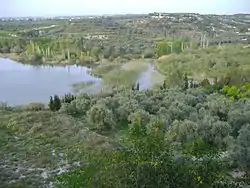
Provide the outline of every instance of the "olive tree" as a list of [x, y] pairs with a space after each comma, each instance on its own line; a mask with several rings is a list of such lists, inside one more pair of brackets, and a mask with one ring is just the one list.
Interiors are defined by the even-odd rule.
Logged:
[[[142, 127], [138, 119], [134, 121], [134, 125], [139, 124], [138, 129], [130, 129], [127, 134], [125, 140], [123, 141], [124, 147], [118, 150], [105, 150], [100, 152], [96, 151], [86, 156], [86, 158], [89, 162], [89, 165], [77, 168], [69, 172], [64, 173], [57, 178], [56, 187], [62, 186], [72, 188], [76, 186], [79, 187], [107, 187], [111, 188], [122, 187], [129, 187], [133, 188], [140, 187], [181, 187], [185, 188], [194, 187], [228, 187], [225, 175], [226, 165], [222, 163], [219, 157], [213, 156], [204, 156], [202, 160], [196, 160], [186, 152], [186, 155], [177, 155], [178, 152], [174, 151], [170, 143], [165, 141], [165, 134], [160, 128], [156, 135], [154, 130], [146, 132], [143, 125]], [[153, 123], [157, 125], [157, 121]], [[142, 112], [137, 114], [144, 114]]]
[[249, 174], [250, 172], [250, 124], [246, 124], [240, 129], [239, 134], [235, 141], [235, 142], [231, 148], [230, 149], [230, 155], [233, 161], [243, 170]]
[[113, 116], [113, 112], [112, 111], [108, 109], [106, 105], [102, 103], [98, 103], [94, 105], [89, 109], [89, 110], [86, 115], [87, 116], [87, 120], [90, 124], [90, 125], [96, 129], [101, 131], [104, 130], [109, 130], [113, 128], [114, 128], [115, 124]]
[[136, 100], [130, 99], [132, 100], [126, 99], [128, 100], [123, 101], [125, 100], [120, 100], [119, 102], [120, 104], [116, 111], [117, 113], [118, 120], [123, 121], [128, 121], [128, 118], [130, 114], [136, 111], [139, 107], [138, 102]]
[[198, 133], [205, 141], [213, 146], [217, 147], [221, 147], [225, 146], [226, 142], [226, 139], [230, 136], [231, 132], [231, 127], [227, 122], [219, 121], [217, 118], [210, 115], [205, 115], [205, 116], [199, 123], [198, 129]]
[[176, 141], [178, 142], [185, 143], [192, 140], [197, 136], [198, 136], [198, 124], [194, 122], [187, 120], [181, 121], [175, 120], [172, 125], [168, 131], [168, 137], [171, 138], [172, 141]]
[[91, 101], [89, 99], [83, 98], [78, 98], [74, 100], [69, 103], [63, 103], [61, 108], [60, 111], [61, 113], [65, 113], [69, 115], [71, 115], [75, 117], [79, 117], [84, 116], [89, 109], [90, 109]]

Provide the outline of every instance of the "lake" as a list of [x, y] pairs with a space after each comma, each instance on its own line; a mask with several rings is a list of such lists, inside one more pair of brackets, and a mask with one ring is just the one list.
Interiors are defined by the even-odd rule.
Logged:
[[[90, 75], [88, 73], [89, 68], [77, 66], [38, 66], [26, 65], [7, 59], [0, 58], [0, 101], [6, 102], [10, 105], [19, 105], [28, 103], [33, 102], [38, 102], [47, 103], [50, 96], [55, 94], [59, 95], [63, 95], [66, 93], [74, 91], [72, 87], [72, 83], [95, 81], [96, 83], [95, 85], [97, 89], [101, 87], [97, 85], [102, 81], [100, 79]], [[91, 92], [94, 91], [92, 87]]]
[[[70, 92], [71, 93], [79, 92], [96, 93], [102, 91], [102, 80], [89, 74], [88, 75], [89, 68], [80, 66], [73, 65], [69, 66], [36, 66], [23, 64], [7, 59], [0, 58], [0, 102], [6, 102], [10, 105], [18, 105], [27, 104], [33, 102], [38, 102], [47, 103], [50, 96], [56, 94], [60, 96]], [[161, 74], [154, 69], [152, 63], [144, 63], [148, 67], [140, 75], [137, 80], [140, 84], [140, 90], [148, 89], [155, 85], [163, 82], [164, 78]], [[93, 82], [95, 84], [91, 84], [85, 88], [80, 90], [76, 90], [72, 85], [76, 83], [80, 83], [80, 89], [82, 81], [88, 83]]]

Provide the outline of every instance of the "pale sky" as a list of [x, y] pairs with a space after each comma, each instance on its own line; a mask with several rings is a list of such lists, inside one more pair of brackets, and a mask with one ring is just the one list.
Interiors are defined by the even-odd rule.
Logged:
[[250, 0], [1, 0], [0, 13], [0, 17], [32, 16], [55, 16], [72, 15], [113, 14], [138, 13], [163, 12], [186, 12], [210, 14], [210, 13], [217, 14], [225, 14], [246, 13], [250, 13]]

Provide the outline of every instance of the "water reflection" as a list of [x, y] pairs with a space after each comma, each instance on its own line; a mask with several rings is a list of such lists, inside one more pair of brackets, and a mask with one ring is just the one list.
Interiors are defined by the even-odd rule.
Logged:
[[[48, 102], [49, 96], [55, 94], [62, 95], [68, 92], [73, 92], [72, 84], [78, 82], [85, 82], [91, 81], [100, 82], [100, 79], [90, 75], [88, 73], [89, 68], [77, 66], [38, 66], [26, 65], [19, 63], [13, 61], [8, 59], [0, 59], [0, 101], [5, 101], [11, 104], [17, 105], [32, 102]], [[95, 88], [90, 91], [95, 92]]]

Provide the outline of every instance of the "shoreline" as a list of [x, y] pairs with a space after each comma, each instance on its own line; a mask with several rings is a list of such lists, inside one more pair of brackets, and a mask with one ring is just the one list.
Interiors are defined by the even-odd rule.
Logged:
[[159, 65], [161, 62], [160, 61], [164, 58], [161, 57], [157, 59], [155, 59], [153, 63], [156, 71], [157, 71], [164, 76], [168, 76], [167, 75], [163, 70], [161, 70]]
[[43, 65], [60, 66], [75, 65], [89, 67], [96, 67], [103, 64], [102, 62], [107, 60], [108, 63], [117, 63], [121, 64], [132, 63], [137, 63], [144, 62], [149, 63], [150, 61], [154, 63], [155, 59], [149, 58], [141, 58], [128, 60], [124, 59], [120, 59], [118, 58], [111, 61], [106, 59], [103, 59], [95, 62], [89, 63], [80, 62], [79, 58], [75, 60], [59, 59], [55, 57], [49, 58], [42, 58], [39, 62], [39, 60], [35, 62], [31, 60], [32, 55], [28, 55], [23, 53], [19, 54], [15, 53], [0, 53], [0, 58], [8, 59], [19, 62], [20, 63], [30, 65]]
[[23, 54], [11, 53], [0, 53], [0, 58], [9, 59], [13, 61], [27, 65], [42, 66], [42, 65], [53, 66], [63, 66], [74, 65], [88, 67], [88, 68], [91, 67], [98, 65], [98, 62], [91, 63], [82, 63], [78, 61], [80, 60], [60, 60], [55, 58], [51, 58], [45, 59], [45, 58], [39, 61], [35, 62], [29, 59], [29, 58], [33, 57], [30, 55], [28, 56]]
[[[107, 62], [106, 65], [97, 65], [97, 64], [90, 66], [90, 70], [86, 70], [89, 75], [102, 80], [104, 85], [104, 86], [108, 86], [112, 87], [118, 84], [115, 80], [119, 80], [119, 85], [123, 85], [129, 87], [131, 87], [126, 85], [131, 82], [132, 83], [141, 82], [139, 83], [150, 82], [148, 83], [150, 86], [144, 86], [147, 87], [152, 87], [156, 82], [161, 82], [162, 78], [158, 76], [162, 74], [156, 70], [153, 70], [154, 64], [155, 59], [145, 59], [139, 58], [141, 59], [135, 59], [128, 61], [125, 63], [111, 63]], [[18, 61], [24, 65], [33, 66], [46, 66], [57, 67], [55, 66], [63, 67], [73, 65], [81, 67], [87, 67], [83, 65], [71, 64], [64, 64], [60, 63], [56, 64], [47, 64], [49, 63], [37, 64], [23, 63]], [[75, 93], [74, 90], [81, 90], [83, 86], [88, 85], [89, 84], [84, 81], [80, 82], [76, 82], [71, 84], [76, 86], [76, 88], [72, 87], [72, 92]], [[0, 58], [5, 58], [10, 59], [16, 61], [17, 59], [21, 59], [21, 56], [17, 56], [16, 54], [0, 54]], [[150, 81], [146, 78], [141, 77], [142, 73], [150, 74]], [[102, 66], [106, 67], [110, 67], [109, 69], [102, 71]], [[149, 65], [153, 67], [151, 69], [148, 73]], [[30, 101], [30, 103], [36, 102], [42, 102], [40, 101]], [[24, 103], [21, 105], [27, 105], [28, 103]], [[155, 75], [155, 72], [160, 73]], [[127, 79], [130, 81], [123, 81]], [[109, 65], [115, 65], [114, 67]]]
[[22, 62], [22, 57], [20, 55], [13, 53], [0, 53], [0, 58], [8, 59], [22, 63], [21, 60]]

